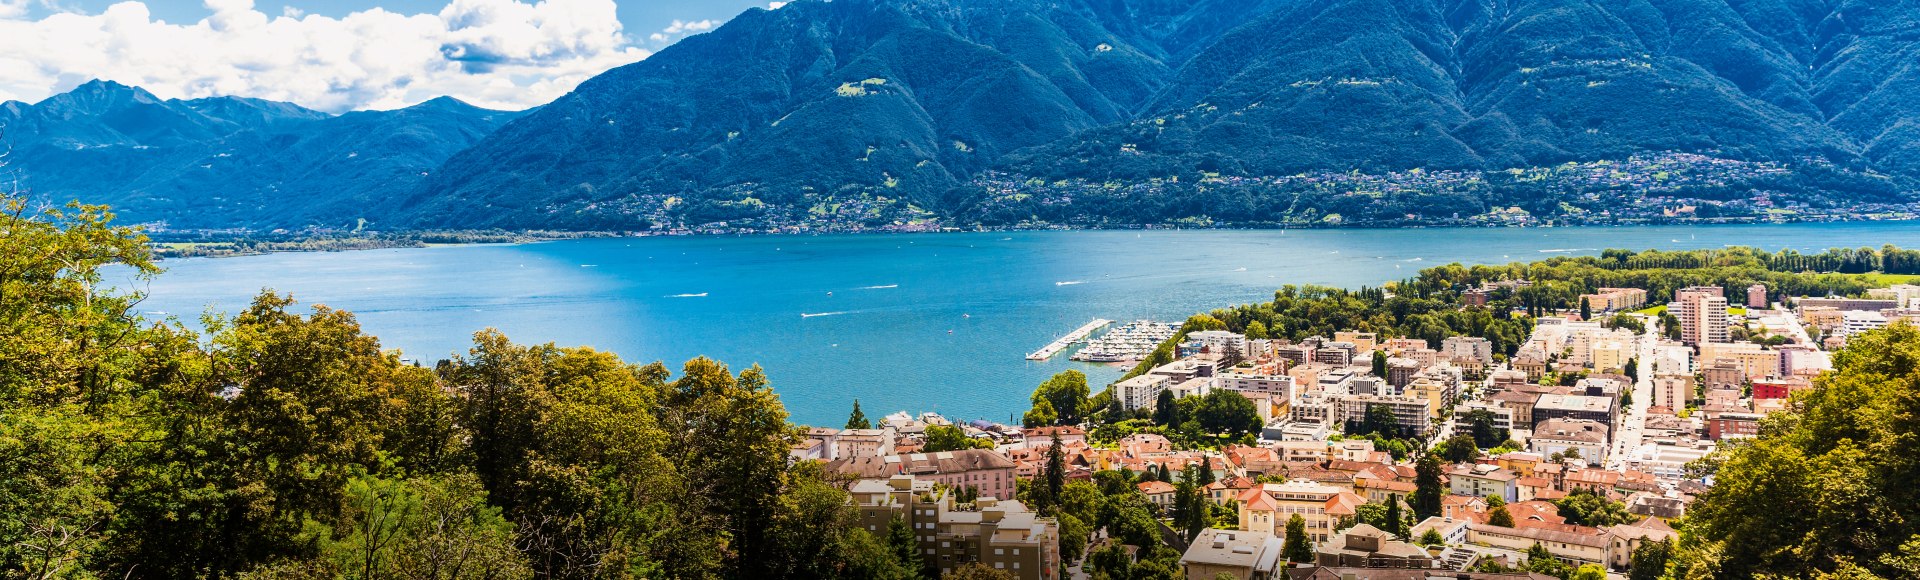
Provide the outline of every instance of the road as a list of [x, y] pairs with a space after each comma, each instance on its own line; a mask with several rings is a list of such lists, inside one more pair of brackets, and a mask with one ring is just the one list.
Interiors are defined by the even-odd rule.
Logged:
[[1617, 420], [1613, 441], [1605, 467], [1611, 470], [1624, 470], [1629, 454], [1640, 447], [1644, 436], [1644, 428], [1647, 411], [1651, 405], [1653, 391], [1652, 380], [1654, 373], [1651, 367], [1660, 337], [1657, 331], [1657, 323], [1649, 319], [1646, 332], [1636, 339], [1637, 366], [1639, 376], [1632, 387], [1632, 403]]

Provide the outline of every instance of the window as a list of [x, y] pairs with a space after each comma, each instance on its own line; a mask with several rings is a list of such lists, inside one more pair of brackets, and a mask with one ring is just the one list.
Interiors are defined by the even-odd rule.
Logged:
[[998, 548], [997, 548], [993, 551], [996, 556], [1000, 555], [1004, 555], [1004, 549]]

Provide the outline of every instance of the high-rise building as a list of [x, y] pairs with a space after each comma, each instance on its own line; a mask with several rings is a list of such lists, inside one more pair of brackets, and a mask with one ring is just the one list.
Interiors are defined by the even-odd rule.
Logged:
[[1747, 306], [1751, 308], [1767, 308], [1769, 304], [1767, 288], [1762, 284], [1753, 284], [1747, 290]]
[[1690, 287], [1676, 291], [1675, 301], [1669, 304], [1669, 310], [1681, 323], [1682, 330], [1681, 341], [1685, 344], [1692, 346], [1728, 340], [1727, 302], [1723, 295], [1723, 290], [1718, 287]]

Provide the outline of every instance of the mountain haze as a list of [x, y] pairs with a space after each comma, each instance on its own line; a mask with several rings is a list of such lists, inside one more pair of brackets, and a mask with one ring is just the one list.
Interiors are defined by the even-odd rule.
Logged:
[[[0, 106], [24, 168], [39, 190], [129, 204], [126, 214], [182, 226], [348, 226], [364, 218], [384, 227], [619, 229], [726, 222], [764, 226], [1012, 223], [1032, 220], [1116, 224], [1193, 219], [1269, 224], [1341, 213], [1371, 217], [1485, 213], [1516, 204], [1535, 211], [1596, 211], [1641, 198], [1720, 200], [1769, 208], [1912, 202], [1920, 157], [1920, 2], [1847, 0], [840, 0], [749, 10], [718, 28], [591, 79], [557, 101], [519, 116], [435, 102], [400, 111], [329, 117], [290, 105], [240, 99], [160, 101], [135, 89], [89, 86], [39, 104]], [[1555, 167], [1607, 162], [1625, 163], [1603, 192]], [[1368, 193], [1319, 176], [1384, 176], [1392, 191]], [[1452, 185], [1433, 185], [1423, 172], [1442, 172]]]

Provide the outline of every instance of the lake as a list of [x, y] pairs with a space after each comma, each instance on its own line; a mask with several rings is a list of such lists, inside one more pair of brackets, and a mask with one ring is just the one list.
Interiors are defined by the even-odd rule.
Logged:
[[952, 419], [1016, 420], [1035, 384], [1068, 367], [1088, 372], [1095, 391], [1122, 374], [1119, 368], [1066, 361], [1028, 362], [1023, 356], [1093, 318], [1178, 321], [1197, 311], [1267, 299], [1283, 284], [1378, 285], [1438, 264], [1531, 261], [1558, 255], [1590, 255], [1608, 247], [1675, 249], [1752, 245], [1772, 250], [1897, 245], [1920, 248], [1920, 226], [1895, 221], [1831, 224], [1582, 228], [1114, 231], [635, 238], [170, 260], [150, 286], [143, 314], [191, 318], [209, 309], [236, 312], [264, 287], [291, 294], [302, 302], [350, 310], [385, 346], [427, 363], [465, 352], [474, 331], [493, 326], [519, 342], [593, 346], [635, 361], [664, 360], [673, 368], [692, 356], [707, 355], [742, 369], [760, 363], [797, 422], [839, 426], [857, 397], [871, 418], [897, 410], [937, 411]]

